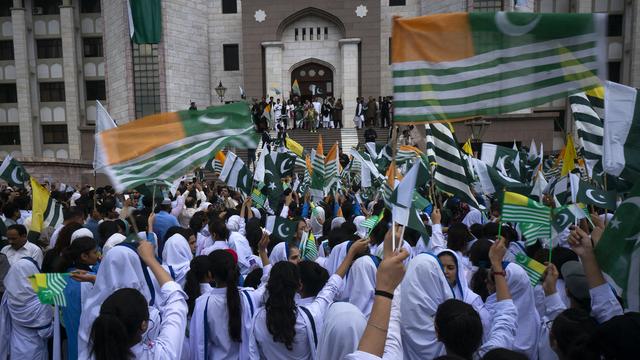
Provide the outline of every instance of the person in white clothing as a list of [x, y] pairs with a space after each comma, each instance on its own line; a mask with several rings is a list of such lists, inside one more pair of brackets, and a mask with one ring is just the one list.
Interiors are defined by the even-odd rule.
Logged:
[[11, 266], [4, 280], [5, 290], [0, 306], [0, 359], [7, 359], [8, 354], [13, 359], [29, 359], [44, 360], [48, 359], [47, 340], [52, 334], [53, 307], [42, 304], [33, 289], [29, 281], [29, 276], [41, 272], [32, 258], [20, 258]]
[[[175, 233], [169, 237], [165, 243], [162, 254], [162, 264], [172, 277], [183, 288], [186, 282], [186, 277], [190, 263], [193, 258], [193, 254], [191, 245], [183, 235], [179, 233]], [[195, 247], [195, 242], [193, 244]]]
[[326, 310], [324, 325], [320, 333], [320, 337], [317, 356], [318, 360], [324, 360], [343, 359], [346, 355], [351, 353], [356, 350], [360, 339], [365, 329], [367, 321], [366, 317], [353, 304], [342, 302], [335, 302]]
[[22, 258], [27, 257], [33, 258], [37, 262], [38, 266], [42, 266], [43, 256], [42, 250], [36, 245], [27, 240], [27, 228], [23, 225], [15, 224], [8, 227], [6, 235], [9, 245], [7, 245], [0, 250], [2, 254], [6, 255], [10, 265], [12, 265]]
[[295, 295], [300, 286], [300, 276], [297, 266], [287, 261], [281, 261], [273, 265], [267, 287], [268, 293], [264, 308], [259, 309], [255, 317], [251, 335], [250, 354], [250, 359], [316, 359], [316, 349], [318, 341], [318, 332], [322, 327], [317, 325], [342, 286], [344, 276], [352, 262], [355, 254], [362, 252], [368, 245], [368, 240], [359, 240], [352, 245], [349, 252], [336, 272], [329, 280], [312, 303], [306, 306], [299, 306], [294, 302]]
[[[128, 288], [118, 289], [106, 298], [100, 307], [99, 314], [92, 324], [91, 329], [91, 358], [96, 360], [119, 359], [125, 360], [134, 357], [138, 359], [179, 359], [181, 354], [187, 319], [187, 312], [186, 295], [178, 284], [171, 280], [170, 276], [158, 262], [155, 258], [153, 245], [147, 241], [141, 241], [138, 246], [138, 254], [153, 273], [161, 288], [161, 295], [157, 305], [160, 315], [160, 320], [156, 323], [151, 324], [146, 298], [139, 290]], [[157, 327], [157, 335], [153, 340], [144, 338], [144, 334], [151, 327]], [[142, 347], [137, 346], [142, 342]]]

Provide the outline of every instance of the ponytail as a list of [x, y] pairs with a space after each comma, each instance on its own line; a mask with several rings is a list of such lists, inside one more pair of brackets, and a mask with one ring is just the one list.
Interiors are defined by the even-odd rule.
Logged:
[[99, 315], [94, 322], [91, 329], [90, 340], [91, 354], [98, 360], [126, 360], [134, 357], [130, 348], [141, 341], [141, 324], [149, 319], [147, 302], [144, 296], [137, 290], [129, 288], [123, 288], [116, 291], [109, 296], [101, 306]]
[[228, 317], [228, 329], [230, 338], [236, 342], [241, 342], [242, 338], [241, 331], [242, 327], [241, 316], [242, 312], [238, 287], [237, 288], [239, 274], [237, 268], [233, 255], [225, 250], [214, 250], [209, 256], [209, 261], [211, 265], [211, 273], [216, 282], [224, 282], [226, 285], [226, 294]]
[[298, 267], [292, 263], [287, 261], [276, 262], [271, 271], [269, 280], [266, 286], [269, 295], [265, 303], [266, 315], [266, 323], [269, 333], [272, 334], [274, 342], [282, 342], [288, 350], [292, 351], [295, 334], [295, 326], [297, 315], [297, 306], [294, 299], [295, 295], [300, 283], [300, 275]]
[[190, 268], [186, 275], [186, 282], [184, 288], [185, 293], [188, 295], [187, 303], [188, 307], [188, 314], [191, 315], [194, 309], [196, 300], [201, 294], [200, 285], [208, 274], [210, 270], [210, 262], [208, 257], [204, 255], [194, 257], [190, 264]]
[[56, 272], [65, 272], [71, 267], [75, 264], [78, 264], [80, 260], [80, 256], [84, 253], [96, 249], [98, 243], [92, 238], [87, 236], [85, 237], [80, 237], [74, 240], [68, 247], [64, 249], [55, 263], [54, 270]]

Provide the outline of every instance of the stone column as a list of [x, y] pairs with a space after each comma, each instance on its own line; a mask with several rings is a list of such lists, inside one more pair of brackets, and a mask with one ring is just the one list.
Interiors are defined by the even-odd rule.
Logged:
[[[281, 96], [284, 91], [282, 73], [282, 59], [284, 44], [281, 42], [263, 42], [262, 45], [265, 50], [265, 91], [267, 99], [271, 96], [275, 98]], [[273, 89], [278, 89], [281, 93], [281, 95], [277, 95]]]
[[77, 51], [75, 37], [75, 24], [74, 9], [69, 0], [65, 0], [62, 6], [60, 6], [60, 15], [61, 31], [63, 54], [63, 64], [65, 91], [66, 119], [68, 135], [68, 150], [70, 159], [80, 159], [81, 148], [80, 143], [80, 133], [79, 128], [80, 124], [79, 117], [80, 113], [78, 83], [84, 81], [78, 72]]
[[360, 74], [359, 63], [359, 50], [358, 46], [360, 42], [360, 38], [351, 38], [339, 40], [339, 44], [341, 51], [342, 95], [344, 107], [343, 114], [343, 123], [345, 127], [352, 127], [354, 125], [352, 120], [355, 114], [356, 106], [356, 98], [360, 95], [358, 87]]
[[39, 130], [37, 118], [33, 118], [31, 95], [31, 73], [29, 61], [29, 57], [27, 33], [26, 13], [21, 0], [14, 0], [12, 10], [11, 10], [15, 64], [16, 70], [16, 83], [18, 103], [19, 121], [20, 130], [21, 152], [23, 157], [33, 157], [40, 152], [35, 150], [35, 146], [39, 146]]

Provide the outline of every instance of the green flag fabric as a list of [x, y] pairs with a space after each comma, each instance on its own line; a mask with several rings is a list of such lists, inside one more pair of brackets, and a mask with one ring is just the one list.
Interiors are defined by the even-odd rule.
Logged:
[[640, 261], [638, 261], [640, 254], [640, 214], [640, 182], [634, 186], [627, 198], [620, 205], [605, 230], [595, 249], [596, 258], [603, 272], [607, 275], [609, 284], [613, 285], [624, 302], [625, 308], [631, 311], [640, 311]]
[[588, 183], [583, 181], [579, 181], [579, 186], [576, 197], [577, 201], [590, 205], [606, 209], [615, 210], [616, 206], [616, 199], [617, 195], [616, 191], [605, 191], [592, 186]]
[[605, 84], [605, 113], [603, 147], [603, 168], [606, 173], [616, 176], [620, 176], [628, 180], [640, 178], [640, 132], [640, 100], [637, 89], [608, 81]]
[[253, 175], [241, 159], [232, 152], [228, 151], [225, 163], [220, 173], [220, 180], [225, 182], [229, 186], [240, 190], [243, 194], [248, 195], [252, 189]]
[[14, 186], [23, 187], [25, 182], [29, 182], [29, 175], [24, 168], [21, 163], [12, 157], [7, 155], [0, 166], [0, 178], [6, 181], [10, 186]]
[[315, 240], [315, 238], [312, 232], [307, 233], [305, 232], [302, 237], [300, 244], [300, 252], [302, 260], [315, 261], [318, 256], [318, 249]]
[[37, 273], [29, 277], [29, 280], [41, 303], [44, 304], [51, 305], [66, 306], [66, 299], [63, 292], [66, 285], [69, 274], [67, 273]]
[[158, 44], [161, 39], [162, 25], [161, 0], [128, 0], [129, 6], [129, 24], [130, 36], [135, 44]]
[[551, 212], [550, 208], [524, 196], [513, 192], [505, 192], [503, 196], [501, 217], [501, 221], [523, 222], [528, 223], [546, 225], [550, 226]]
[[297, 225], [296, 221], [293, 221], [276, 215], [273, 225], [273, 235], [279, 239], [283, 241], [291, 241], [295, 234], [297, 229]]

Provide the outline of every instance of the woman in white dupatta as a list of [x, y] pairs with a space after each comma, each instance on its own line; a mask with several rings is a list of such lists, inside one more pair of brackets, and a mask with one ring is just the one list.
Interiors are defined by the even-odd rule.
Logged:
[[160, 316], [158, 311], [154, 306], [156, 294], [146, 266], [133, 248], [127, 245], [119, 245], [112, 248], [104, 258], [98, 270], [93, 288], [88, 291], [83, 307], [78, 334], [78, 352], [80, 360], [90, 358], [89, 338], [92, 325], [99, 313], [102, 303], [116, 290], [124, 288], [132, 288], [137, 290], [149, 301], [149, 326], [147, 331], [143, 336], [143, 341], [131, 349], [134, 354], [141, 353], [147, 342], [152, 342], [158, 334], [159, 327], [154, 324], [160, 324]]
[[367, 320], [363, 314], [354, 305], [344, 302], [336, 302], [329, 306], [325, 314], [325, 319], [319, 337], [319, 341], [317, 353], [317, 359], [324, 360], [342, 359], [347, 355], [357, 350], [360, 339], [366, 327]]
[[434, 321], [438, 306], [446, 300], [453, 298], [453, 294], [442, 270], [440, 262], [432, 253], [421, 253], [410, 261], [400, 291], [401, 335], [405, 359], [433, 359], [445, 353], [444, 345], [438, 341]]
[[162, 254], [162, 264], [168, 271], [174, 281], [184, 287], [186, 280], [186, 275], [190, 267], [190, 263], [193, 258], [193, 254], [187, 240], [183, 235], [176, 233], [167, 239], [164, 246]]
[[42, 304], [30, 284], [29, 276], [40, 272], [34, 260], [29, 258], [22, 258], [12, 265], [4, 279], [5, 290], [0, 307], [0, 359], [7, 359], [8, 354], [13, 359], [48, 359], [47, 340], [53, 333], [52, 319], [54, 315], [52, 306]]

